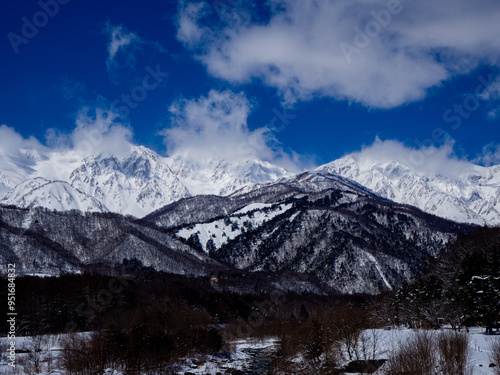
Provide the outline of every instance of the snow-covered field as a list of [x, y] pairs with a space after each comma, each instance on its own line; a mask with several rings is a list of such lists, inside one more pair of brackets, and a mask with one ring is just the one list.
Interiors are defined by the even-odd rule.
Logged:
[[[230, 351], [214, 356], [200, 356], [184, 359], [174, 366], [176, 373], [181, 374], [189, 373], [194, 374], [211, 374], [224, 373], [229, 370], [254, 371], [253, 373], [259, 373], [259, 366], [265, 365], [268, 358], [277, 348], [277, 339], [270, 338], [265, 340], [258, 340], [250, 339], [235, 341], [230, 344]], [[490, 342], [497, 337], [485, 335], [483, 328], [471, 328], [468, 333], [470, 345], [470, 361], [473, 371], [473, 375], [494, 375], [494, 368], [490, 368], [489, 349]], [[63, 335], [46, 336], [41, 345], [42, 351], [39, 356], [42, 368], [41, 375], [54, 374], [66, 374], [59, 367], [59, 360]], [[378, 349], [376, 355], [377, 359], [386, 359], [391, 352], [401, 343], [406, 341], [415, 331], [404, 329], [392, 329], [390, 330], [374, 330], [365, 332], [371, 336], [376, 335], [378, 343]], [[16, 353], [16, 368], [8, 366], [7, 349], [8, 338], [0, 338], [0, 344], [2, 351], [0, 362], [0, 374], [15, 374], [34, 373], [29, 371], [29, 366], [33, 364], [33, 359], [26, 353]], [[34, 347], [31, 338], [19, 337], [16, 341], [16, 349], [22, 351]], [[121, 373], [108, 370], [105, 375], [121, 375]], [[383, 374], [383, 367], [374, 374]]]
[[[484, 330], [477, 328], [470, 328], [471, 354], [471, 362], [473, 366], [474, 372], [475, 375], [479, 375], [494, 374], [493, 369], [488, 367], [490, 363], [489, 356], [490, 352], [489, 348], [490, 342], [496, 338], [493, 336], [483, 334]], [[499, 364], [495, 364], [498, 366]]]
[[[489, 351], [490, 342], [497, 338], [494, 336], [484, 335], [484, 328], [475, 327], [469, 328], [470, 358], [470, 363], [473, 370], [473, 375], [487, 375], [494, 374], [493, 369], [489, 368], [491, 362], [489, 358], [490, 350]], [[397, 348], [398, 343], [404, 342], [414, 331], [406, 329], [394, 329], [389, 331], [381, 330], [377, 330], [380, 335], [381, 349], [377, 354], [377, 358], [387, 358], [389, 353], [395, 348]], [[382, 374], [383, 367], [376, 374]]]

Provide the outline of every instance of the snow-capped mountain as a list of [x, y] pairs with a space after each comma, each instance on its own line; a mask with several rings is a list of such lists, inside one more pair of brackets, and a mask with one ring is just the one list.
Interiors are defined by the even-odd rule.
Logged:
[[[338, 176], [320, 172], [306, 172], [291, 179], [249, 187], [228, 196], [204, 195], [181, 199], [154, 212], [142, 219], [109, 213], [59, 212], [38, 207], [25, 209], [0, 205], [0, 259], [6, 263], [15, 263], [18, 274], [30, 273], [55, 275], [65, 272], [81, 272], [87, 269], [96, 269], [105, 272], [132, 264], [174, 274], [205, 276], [220, 272], [260, 273], [278, 275], [288, 274], [299, 280], [303, 274], [307, 282], [288, 283], [286, 278], [276, 281], [283, 290], [320, 293], [324, 290], [333, 290], [344, 293], [377, 293], [398, 287], [402, 281], [411, 279], [422, 273], [426, 263], [439, 254], [445, 244], [461, 233], [470, 231], [472, 227], [433, 216], [411, 206], [398, 204], [377, 195], [355, 183]], [[37, 179], [41, 187], [47, 185], [47, 180]]]
[[83, 212], [104, 212], [107, 210], [100, 201], [89, 195], [77, 189], [67, 182], [55, 180], [48, 180], [42, 177], [36, 177], [22, 182], [9, 192], [10, 201], [15, 203], [16, 206], [23, 207], [48, 207], [60, 211], [66, 211], [69, 209], [76, 209]]
[[417, 168], [409, 162], [368, 158], [360, 154], [352, 154], [317, 168], [320, 171], [337, 174], [357, 182], [383, 197], [401, 203], [412, 205], [432, 214], [459, 222], [470, 223], [482, 225], [500, 225], [500, 166], [484, 167], [465, 162], [460, 164], [456, 170], [439, 173]]
[[[238, 161], [215, 158], [202, 161], [193, 159], [187, 154], [175, 154], [169, 157], [162, 157], [146, 147], [130, 145], [129, 150], [121, 155], [82, 155], [75, 151], [61, 151], [19, 150], [10, 153], [0, 149], [0, 204], [22, 207], [43, 207], [62, 211], [73, 210], [96, 212], [111, 212], [142, 217], [164, 206], [184, 198], [204, 194], [227, 196], [243, 188], [249, 189], [256, 185], [294, 179], [295, 175], [278, 166], [257, 159]], [[446, 173], [438, 173], [431, 169], [416, 168], [411, 163], [400, 160], [391, 160], [355, 153], [317, 168], [316, 170], [344, 178], [344, 182], [357, 183], [381, 196], [394, 201], [415, 206], [426, 212], [456, 221], [475, 224], [500, 225], [500, 166], [484, 167], [466, 163]]]
[[218, 158], [201, 163], [193, 160], [186, 155], [179, 154], [166, 158], [145, 147], [139, 146], [130, 146], [130, 151], [119, 157], [112, 155], [89, 155], [83, 157], [75, 151], [49, 152], [36, 152], [29, 150], [19, 150], [12, 154], [2, 152], [0, 156], [0, 204], [22, 207], [42, 207], [64, 211], [73, 209], [95, 212], [113, 212], [141, 217], [165, 205], [183, 198], [199, 194], [213, 194], [226, 195], [244, 187], [272, 181], [292, 176], [284, 169], [260, 160], [250, 160], [242, 162], [231, 162]]

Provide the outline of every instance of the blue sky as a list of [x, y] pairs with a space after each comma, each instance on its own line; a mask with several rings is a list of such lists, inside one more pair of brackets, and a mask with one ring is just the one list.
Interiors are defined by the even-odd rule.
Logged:
[[[378, 138], [382, 141], [396, 140], [408, 148], [449, 147], [451, 156], [486, 165], [500, 164], [500, 3], [496, 0], [453, 0], [413, 2], [409, 0], [280, 0], [258, 1], [225, 0], [201, 1], [151, 0], [146, 3], [137, 1], [23, 0], [1, 4], [0, 23], [2, 39], [0, 46], [0, 123], [12, 128], [24, 138], [34, 137], [49, 148], [74, 147], [76, 127], [91, 126], [98, 112], [113, 120], [99, 130], [152, 148], [166, 156], [179, 151], [216, 153], [224, 149], [227, 157], [245, 142], [256, 151], [255, 156], [298, 168], [325, 163], [370, 145]], [[126, 130], [112, 133], [112, 126]]]

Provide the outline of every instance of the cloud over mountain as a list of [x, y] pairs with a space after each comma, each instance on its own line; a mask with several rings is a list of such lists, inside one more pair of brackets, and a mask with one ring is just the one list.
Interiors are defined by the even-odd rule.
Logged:
[[432, 175], [436, 174], [444, 176], [456, 176], [468, 171], [476, 165], [471, 162], [458, 157], [455, 153], [453, 140], [449, 140], [440, 146], [425, 146], [417, 148], [409, 147], [398, 141], [392, 140], [382, 140], [377, 137], [372, 145], [364, 146], [361, 151], [351, 153], [350, 155], [356, 158], [361, 164], [380, 163], [388, 163], [395, 162], [417, 172], [422, 175]]
[[274, 137], [270, 128], [264, 127], [249, 129], [247, 119], [252, 109], [252, 105], [243, 93], [235, 93], [231, 91], [219, 91], [211, 90], [208, 94], [197, 99], [184, 99], [176, 101], [170, 106], [171, 120], [171, 126], [163, 130], [162, 134], [165, 136], [165, 142], [169, 154], [182, 153], [199, 162], [207, 161], [214, 157], [220, 157], [226, 160], [240, 161], [252, 159], [259, 159], [275, 163], [292, 171], [298, 170], [299, 161], [294, 159], [281, 148]]

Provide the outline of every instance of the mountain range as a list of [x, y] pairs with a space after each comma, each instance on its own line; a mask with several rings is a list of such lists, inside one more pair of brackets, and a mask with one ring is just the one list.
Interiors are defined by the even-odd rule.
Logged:
[[416, 167], [409, 162], [390, 160], [386, 158], [370, 159], [360, 154], [353, 154], [319, 167], [317, 170], [334, 174], [339, 174], [346, 178], [351, 179], [368, 188], [379, 195], [397, 202], [412, 205], [421, 209], [426, 212], [455, 221], [480, 225], [500, 225], [500, 165], [485, 167], [463, 162], [450, 170], [435, 171], [430, 168], [424, 171]]
[[[460, 234], [471, 230], [470, 226], [460, 224], [425, 213], [415, 207], [398, 204], [377, 195], [356, 183], [339, 176], [316, 171], [303, 173], [291, 179], [246, 188], [227, 196], [201, 195], [181, 199], [154, 212], [142, 219], [111, 213], [84, 213], [75, 210], [63, 212], [39, 208], [18, 208], [11, 206], [0, 206], [0, 259], [6, 263], [15, 263], [18, 274], [58, 275], [62, 272], [82, 272], [90, 269], [108, 273], [115, 269], [136, 265], [136, 270], [147, 269], [191, 276], [206, 276], [239, 273], [270, 275], [268, 289], [313, 293], [332, 291], [343, 293], [377, 293], [398, 287], [405, 280], [412, 279], [423, 272], [427, 263]], [[244, 274], [245, 288], [255, 292]], [[276, 279], [279, 274], [288, 276]]]
[[[247, 189], [257, 185], [293, 180], [297, 176], [283, 168], [261, 160], [230, 161], [220, 158], [198, 161], [183, 153], [162, 157], [146, 147], [130, 145], [129, 150], [121, 155], [100, 154], [96, 155], [83, 155], [75, 151], [39, 151], [19, 149], [14, 152], [0, 151], [0, 204], [17, 206], [22, 208], [43, 207], [60, 211], [77, 210], [85, 212], [110, 212], [141, 217], [183, 198], [204, 194], [227, 196], [242, 189]], [[459, 222], [483, 225], [500, 225], [500, 166], [484, 167], [469, 164], [455, 173], [423, 172], [408, 162], [362, 157], [358, 154], [352, 154], [319, 167], [315, 171], [337, 175], [356, 182], [382, 197], [401, 203], [412, 205], [432, 214]]]
[[13, 153], [0, 152], [0, 204], [13, 205], [24, 208], [33, 207], [43, 207], [60, 211], [77, 210], [85, 212], [111, 212], [141, 217], [165, 205], [186, 197], [202, 194], [226, 195], [244, 187], [275, 181], [293, 175], [282, 168], [259, 160], [250, 160], [234, 164], [217, 157], [202, 163], [192, 160], [189, 156], [178, 154], [165, 159], [151, 150], [141, 146], [130, 146], [130, 151], [121, 156], [109, 155], [81, 155], [77, 151], [47, 152], [37, 152], [30, 150], [17, 150]]
[[[474, 228], [473, 224], [499, 225], [500, 167], [481, 167], [468, 165], [457, 173], [424, 172], [410, 163], [351, 155], [309, 171], [294, 174], [281, 167], [257, 159], [239, 161], [216, 158], [199, 161], [183, 153], [164, 158], [144, 147], [130, 146], [129, 151], [119, 155], [81, 155], [76, 151], [37, 151], [20, 149], [10, 153], [0, 149], [0, 259], [5, 263], [16, 263], [18, 274], [58, 275], [62, 272], [81, 272], [91, 269], [106, 273], [119, 269], [151, 270], [200, 277], [229, 274], [242, 275], [236, 291], [264, 288], [300, 292], [376, 293], [391, 290], [423, 273], [427, 264], [437, 257], [447, 244]], [[254, 284], [256, 274], [264, 275], [265, 283]]]

